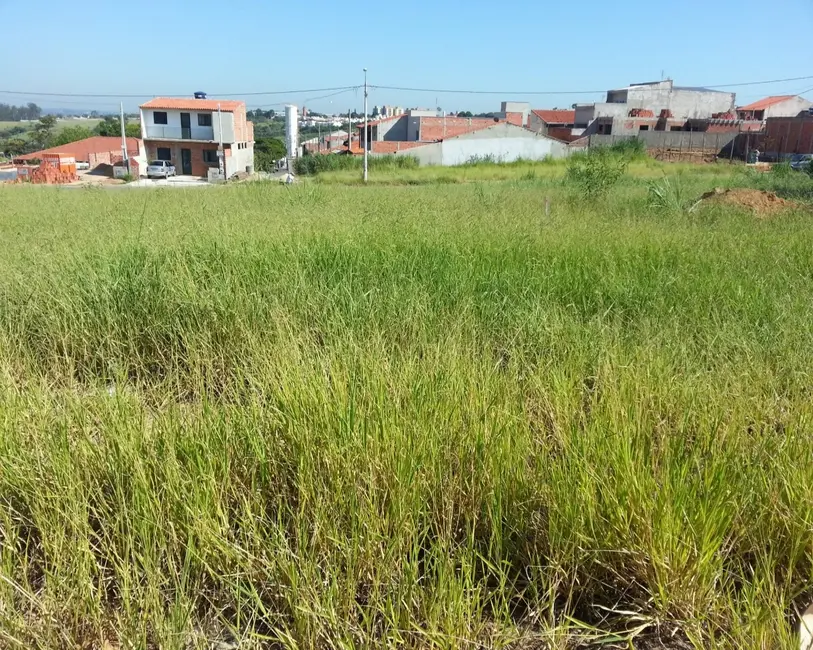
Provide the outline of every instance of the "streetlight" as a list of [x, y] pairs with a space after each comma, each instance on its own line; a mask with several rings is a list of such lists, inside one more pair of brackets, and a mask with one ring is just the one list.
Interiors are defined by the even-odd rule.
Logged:
[[364, 145], [363, 178], [363, 182], [368, 182], [368, 152], [369, 144], [368, 140], [369, 136], [368, 129], [368, 121], [367, 117], [368, 111], [368, 97], [367, 74], [367, 68], [364, 68]]

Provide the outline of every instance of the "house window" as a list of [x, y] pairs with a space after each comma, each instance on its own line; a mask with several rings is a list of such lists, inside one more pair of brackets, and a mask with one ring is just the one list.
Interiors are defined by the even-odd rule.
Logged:
[[203, 149], [203, 161], [208, 164], [218, 164], [217, 150], [215, 149]]
[[153, 114], [154, 118], [154, 124], [159, 125], [166, 125], [168, 122], [168, 117], [166, 112], [155, 111]]
[[639, 127], [639, 131], [647, 131], [649, 130], [649, 126], [647, 125], [640, 125]]
[[671, 126], [670, 129], [670, 131], [681, 131], [683, 127], [679, 126]]
[[199, 113], [197, 116], [198, 126], [203, 127], [212, 127], [212, 115], [209, 113]]
[[159, 147], [156, 152], [156, 157], [158, 160], [171, 161], [171, 149], [167, 148]]

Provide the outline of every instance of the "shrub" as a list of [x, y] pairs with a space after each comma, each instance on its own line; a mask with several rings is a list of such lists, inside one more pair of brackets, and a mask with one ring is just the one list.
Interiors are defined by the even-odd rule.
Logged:
[[485, 155], [473, 155], [468, 158], [468, 160], [462, 165], [466, 166], [487, 165], [491, 165], [498, 164], [501, 162], [498, 158], [491, 154], [487, 154]]
[[662, 179], [648, 182], [647, 186], [648, 190], [648, 201], [649, 207], [658, 213], [676, 215], [682, 214], [688, 210], [689, 206], [689, 200], [685, 189], [679, 175], [670, 180], [666, 175]]
[[[317, 175], [324, 172], [348, 170], [363, 170], [363, 157], [357, 156], [331, 154], [323, 155], [310, 155], [297, 158], [294, 162], [294, 172], [299, 175]], [[396, 169], [412, 169], [417, 168], [418, 162], [416, 158], [409, 156], [399, 156], [390, 155], [370, 157], [368, 161], [369, 170]]]
[[570, 183], [582, 194], [588, 198], [595, 198], [606, 194], [626, 173], [628, 161], [625, 157], [617, 154], [610, 148], [595, 148], [584, 154], [579, 153], [571, 156], [567, 162], [566, 182]]
[[636, 137], [629, 137], [616, 142], [608, 148], [611, 152], [621, 156], [628, 160], [640, 159], [646, 157], [646, 145], [644, 141]]

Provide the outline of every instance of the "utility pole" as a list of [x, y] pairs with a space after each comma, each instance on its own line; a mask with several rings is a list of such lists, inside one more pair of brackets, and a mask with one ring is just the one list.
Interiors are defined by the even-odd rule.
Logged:
[[127, 148], [125, 125], [125, 119], [124, 115], [123, 102], [121, 102], [120, 105], [121, 139], [123, 161], [128, 175], [130, 174], [130, 167]]
[[364, 68], [364, 150], [363, 173], [363, 180], [366, 184], [368, 180], [368, 150], [369, 144], [368, 140], [369, 136], [368, 131], [368, 119], [367, 115], [368, 111], [368, 96], [367, 73], [367, 68]]
[[221, 180], [226, 180], [224, 150], [223, 144], [222, 117], [221, 106], [218, 102], [218, 114], [219, 136], [218, 158], [219, 168], [219, 173], [221, 177]]
[[348, 154], [351, 154], [352, 146], [352, 128], [351, 115], [351, 111], [349, 108], [348, 113], [348, 129], [347, 133], [348, 137]]

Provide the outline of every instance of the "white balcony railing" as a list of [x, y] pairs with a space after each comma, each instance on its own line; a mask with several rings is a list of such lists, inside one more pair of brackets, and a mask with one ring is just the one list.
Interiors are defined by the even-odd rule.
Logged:
[[185, 139], [192, 140], [213, 141], [215, 140], [213, 127], [204, 127], [194, 126], [190, 128], [158, 125], [148, 125], [143, 138], [148, 139], [184, 140]]

